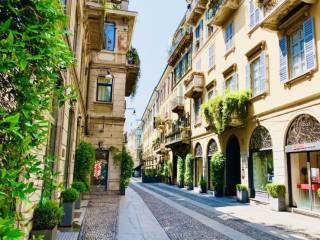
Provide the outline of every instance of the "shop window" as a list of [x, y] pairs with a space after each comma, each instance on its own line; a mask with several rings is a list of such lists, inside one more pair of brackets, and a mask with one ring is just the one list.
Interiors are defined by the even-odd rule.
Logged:
[[262, 151], [254, 152], [252, 157], [253, 159], [253, 179], [254, 187], [255, 191], [266, 191], [266, 184], [273, 182], [274, 175], [273, 156], [272, 150], [268, 150], [266, 151]]
[[235, 23], [231, 22], [226, 26], [225, 33], [225, 42], [227, 52], [229, 50], [233, 47], [233, 45], [234, 25], [234, 24]]
[[310, 71], [316, 68], [315, 44], [314, 27], [314, 20], [312, 16], [305, 21], [299, 25], [294, 26], [292, 32], [280, 39], [279, 45], [280, 47], [280, 80], [284, 83], [291, 79], [297, 78], [305, 73]]
[[105, 44], [106, 50], [110, 51], [114, 51], [115, 47], [116, 35], [116, 25], [113, 23], [106, 23], [105, 26], [105, 38], [106, 42]]
[[112, 91], [113, 81], [112, 79], [102, 78], [98, 78], [97, 83], [97, 101], [102, 102], [107, 102], [111, 103], [112, 101]]

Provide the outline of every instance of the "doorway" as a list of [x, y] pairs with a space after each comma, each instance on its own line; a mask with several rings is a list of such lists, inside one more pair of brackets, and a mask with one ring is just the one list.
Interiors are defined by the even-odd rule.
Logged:
[[92, 178], [93, 191], [107, 191], [108, 189], [108, 166], [109, 152], [105, 150], [96, 150], [96, 160], [94, 166]]
[[240, 183], [241, 183], [241, 173], [240, 152], [240, 145], [236, 136], [231, 136], [227, 144], [226, 153], [226, 182], [225, 195], [228, 196], [235, 196], [236, 194], [236, 185]]
[[195, 187], [198, 187], [201, 176], [203, 176], [203, 163], [202, 152], [202, 148], [200, 144], [201, 143], [197, 143], [196, 145], [195, 152], [195, 183]]

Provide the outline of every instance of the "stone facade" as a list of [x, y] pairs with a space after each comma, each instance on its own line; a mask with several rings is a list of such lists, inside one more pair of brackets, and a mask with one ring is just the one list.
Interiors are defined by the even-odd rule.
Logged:
[[[217, 150], [225, 154], [227, 158], [226, 167], [225, 194], [234, 196], [235, 186], [239, 182], [248, 186], [252, 198], [261, 201], [267, 201], [268, 197], [265, 190], [265, 182], [273, 182], [286, 185], [287, 190], [286, 199], [288, 206], [299, 207], [298, 193], [305, 194], [301, 183], [305, 181], [300, 173], [305, 166], [304, 154], [310, 156], [309, 161], [315, 172], [319, 167], [318, 159], [307, 151], [319, 151], [319, 135], [313, 133], [320, 119], [319, 110], [319, 86], [318, 81], [320, 77], [318, 70], [319, 48], [319, 11], [319, 1], [258, 1], [237, 1], [192, 1], [183, 20], [175, 33], [167, 68], [160, 80], [150, 100], [143, 117], [144, 122], [142, 138], [145, 167], [156, 165], [160, 169], [159, 155], [152, 148], [152, 141], [162, 134], [167, 135], [172, 131], [172, 125], [167, 125], [156, 134], [153, 130], [155, 116], [163, 116], [167, 112], [171, 122], [183, 115], [187, 114], [191, 116], [191, 123], [186, 130], [190, 129], [190, 145], [180, 139], [177, 143], [166, 145], [169, 152], [167, 159], [173, 160], [173, 178], [175, 178], [175, 154], [186, 155], [178, 149], [189, 145], [189, 152], [193, 153], [201, 163], [196, 164], [195, 172], [201, 173], [209, 182], [208, 165], [211, 155], [209, 145], [214, 142]], [[199, 112], [200, 105], [217, 95], [223, 94], [228, 86], [236, 91], [250, 90], [252, 95], [248, 105], [249, 116], [245, 126], [229, 128], [220, 135], [213, 132]], [[252, 135], [255, 130], [262, 142], [271, 140], [271, 144], [264, 148], [254, 149]], [[299, 135], [298, 139], [304, 139], [293, 144], [287, 141], [288, 131], [291, 127], [294, 123], [294, 133]], [[192, 45], [191, 63], [179, 68], [179, 64]], [[265, 170], [263, 166], [255, 165], [257, 161], [264, 162], [258, 154], [265, 154], [270, 170]], [[259, 171], [265, 171], [266, 179], [262, 181]], [[229, 85], [229, 76], [233, 77], [234, 85]], [[182, 99], [179, 108], [174, 99]], [[300, 44], [300, 50], [295, 49], [296, 44]], [[261, 181], [261, 186], [257, 186], [257, 181]], [[319, 183], [313, 182], [316, 189]], [[312, 207], [317, 209], [318, 202]], [[300, 170], [296, 161], [300, 161]], [[197, 154], [196, 147], [201, 149]], [[197, 178], [193, 181], [197, 186]], [[192, 41], [188, 40], [191, 33]], [[302, 117], [305, 115], [314, 117]], [[306, 128], [310, 130], [300, 131]]]

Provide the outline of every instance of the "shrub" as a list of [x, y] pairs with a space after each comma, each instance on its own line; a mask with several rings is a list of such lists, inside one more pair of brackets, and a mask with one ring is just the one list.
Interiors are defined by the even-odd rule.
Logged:
[[193, 176], [194, 156], [191, 154], [187, 154], [185, 161], [185, 174], [184, 178], [185, 182], [185, 185], [189, 187], [193, 187]]
[[121, 165], [120, 182], [120, 189], [125, 189], [129, 184], [130, 178], [132, 175], [134, 164], [133, 160], [131, 156], [125, 147], [124, 147], [120, 153], [116, 155], [117, 160], [120, 160]]
[[95, 161], [95, 151], [93, 147], [90, 143], [82, 142], [78, 145], [78, 146], [76, 150], [75, 163], [74, 176], [74, 180], [83, 182], [88, 190], [89, 190], [90, 186], [90, 178], [91, 174]]
[[201, 190], [202, 193], [206, 193], [207, 191], [207, 182], [204, 178], [202, 175], [199, 181], [200, 186]]
[[183, 159], [179, 156], [178, 155], [177, 168], [177, 180], [180, 186], [184, 186], [184, 163]]
[[237, 190], [240, 191], [248, 191], [248, 189], [246, 185], [241, 184], [237, 184], [236, 187]]
[[83, 182], [79, 181], [74, 181], [72, 184], [72, 188], [76, 189], [79, 193], [81, 193], [86, 192], [87, 188], [85, 184]]
[[274, 198], [285, 197], [286, 189], [285, 185], [278, 184], [274, 183], [270, 183], [266, 185], [267, 190], [268, 194], [269, 194]]
[[35, 208], [33, 219], [33, 229], [36, 230], [40, 230], [53, 229], [60, 221], [63, 215], [63, 210], [56, 202], [52, 201], [48, 201], [43, 204], [39, 205]]
[[144, 171], [144, 175], [148, 177], [157, 177], [158, 176], [158, 172], [157, 169], [145, 169]]
[[215, 189], [223, 189], [224, 183], [225, 161], [225, 157], [222, 153], [216, 152], [212, 157], [210, 162], [211, 166], [211, 175], [212, 183]]
[[76, 189], [72, 188], [69, 188], [61, 192], [61, 197], [64, 203], [70, 203], [76, 201], [79, 197], [79, 193]]
[[318, 189], [317, 192], [318, 197], [320, 198], [320, 189]]

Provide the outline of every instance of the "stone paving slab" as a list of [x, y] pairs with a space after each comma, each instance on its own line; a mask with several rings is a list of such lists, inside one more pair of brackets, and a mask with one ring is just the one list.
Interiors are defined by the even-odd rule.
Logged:
[[136, 186], [130, 185], [141, 197], [168, 235], [170, 239], [175, 240], [193, 240], [197, 239], [206, 240], [229, 240], [232, 239], [219, 232], [213, 229], [178, 210], [165, 203], [158, 198]]
[[[161, 194], [167, 195], [167, 197], [174, 198], [172, 194], [176, 195], [179, 200], [184, 206], [188, 206], [199, 211], [204, 214], [226, 222], [227, 225], [240, 229], [239, 227], [249, 229], [251, 234], [257, 234], [255, 238], [260, 239], [269, 239], [265, 232], [269, 233], [283, 239], [320, 239], [320, 231], [317, 230], [320, 223], [320, 220], [314, 218], [287, 212], [274, 212], [264, 207], [245, 204], [232, 203], [233, 199], [225, 199], [210, 197], [204, 195], [189, 193], [176, 187], [163, 184], [148, 184], [149, 187], [159, 188], [157, 189], [161, 191]], [[187, 203], [178, 196], [182, 196], [188, 199]], [[255, 229], [253, 233], [248, 227]], [[224, 200], [226, 200], [226, 204], [222, 205]], [[195, 202], [190, 205], [190, 200]], [[210, 205], [210, 209], [205, 207]], [[144, 183], [143, 186], [148, 187]], [[167, 191], [164, 194], [163, 190]]]
[[58, 232], [57, 239], [60, 240], [77, 240], [78, 238], [79, 233], [77, 232]]

